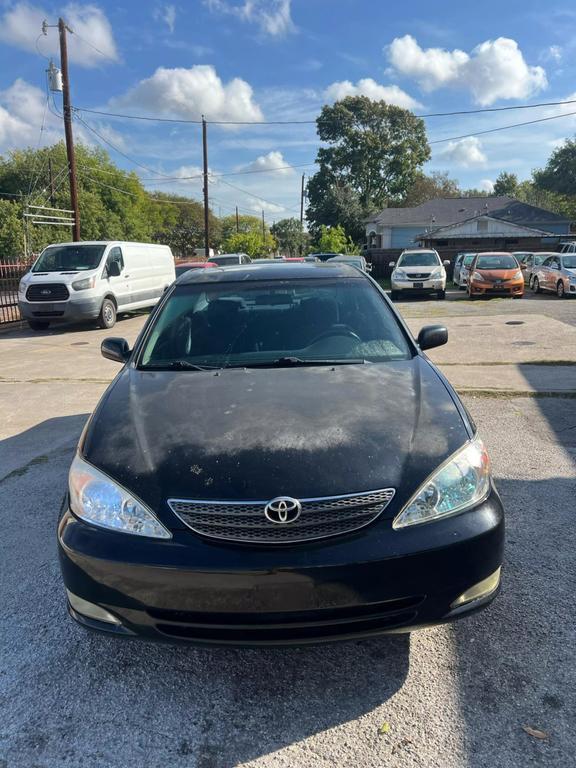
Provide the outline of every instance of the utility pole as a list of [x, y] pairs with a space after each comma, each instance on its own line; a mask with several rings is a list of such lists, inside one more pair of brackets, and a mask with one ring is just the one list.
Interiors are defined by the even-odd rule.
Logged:
[[239, 219], [238, 206], [235, 207], [236, 223], [236, 232], [239, 233]]
[[70, 86], [68, 66], [67, 33], [68, 29], [63, 19], [59, 18], [58, 25], [60, 45], [60, 51], [63, 92], [63, 105], [65, 136], [68, 164], [71, 207], [74, 213], [73, 238], [75, 242], [80, 241], [80, 219], [74, 147], [72, 125], [72, 111], [70, 99]]
[[262, 210], [262, 241], [263, 249], [265, 250], [266, 243], [265, 230], [265, 217], [264, 210]]
[[52, 206], [54, 206], [55, 192], [53, 172], [52, 164], [52, 160], [49, 155], [48, 162], [49, 181], [50, 195], [50, 201]]
[[208, 162], [207, 139], [207, 125], [203, 114], [202, 117], [202, 130], [203, 152], [203, 186], [204, 208], [204, 232], [205, 254], [205, 258], [209, 260], [209, 210], [208, 187]]
[[300, 213], [300, 224], [302, 230], [303, 228], [304, 207], [305, 187], [305, 175], [303, 172], [301, 182], [301, 190]]

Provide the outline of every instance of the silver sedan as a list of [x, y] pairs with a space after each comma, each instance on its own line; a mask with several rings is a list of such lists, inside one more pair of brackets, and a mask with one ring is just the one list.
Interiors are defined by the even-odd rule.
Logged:
[[532, 288], [534, 292], [538, 293], [543, 290], [555, 292], [560, 298], [576, 295], [576, 254], [555, 254], [545, 259], [542, 265], [536, 268], [535, 274], [532, 279]]

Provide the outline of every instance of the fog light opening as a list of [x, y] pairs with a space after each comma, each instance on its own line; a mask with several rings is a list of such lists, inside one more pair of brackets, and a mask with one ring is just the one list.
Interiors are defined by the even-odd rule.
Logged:
[[68, 600], [72, 608], [78, 613], [89, 618], [99, 621], [117, 625], [121, 624], [120, 620], [106, 610], [97, 605], [83, 599], [74, 594], [67, 589]]
[[452, 609], [457, 608], [463, 605], [488, 596], [498, 588], [501, 577], [501, 566], [498, 569], [485, 579], [479, 582], [463, 593], [450, 605]]

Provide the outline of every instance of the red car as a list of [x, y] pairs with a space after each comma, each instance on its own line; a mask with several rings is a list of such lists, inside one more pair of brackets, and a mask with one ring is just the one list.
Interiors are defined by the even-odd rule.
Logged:
[[194, 269], [214, 267], [219, 266], [216, 264], [208, 261], [206, 262], [191, 262], [177, 263], [175, 266], [176, 278], [180, 277], [186, 271]]

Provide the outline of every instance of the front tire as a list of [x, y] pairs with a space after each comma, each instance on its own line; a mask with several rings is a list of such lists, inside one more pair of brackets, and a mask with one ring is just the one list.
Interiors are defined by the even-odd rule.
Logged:
[[49, 321], [32, 320], [28, 320], [28, 324], [31, 330], [37, 331], [46, 330], [49, 326]]
[[542, 292], [542, 290], [540, 286], [539, 281], [537, 277], [534, 277], [533, 281], [532, 282], [532, 288], [533, 292], [537, 294]]
[[110, 299], [104, 299], [98, 320], [98, 327], [105, 329], [110, 329], [115, 325], [117, 313], [115, 303]]
[[556, 292], [558, 297], [562, 299], [566, 297], [566, 293], [563, 281], [558, 281]]

